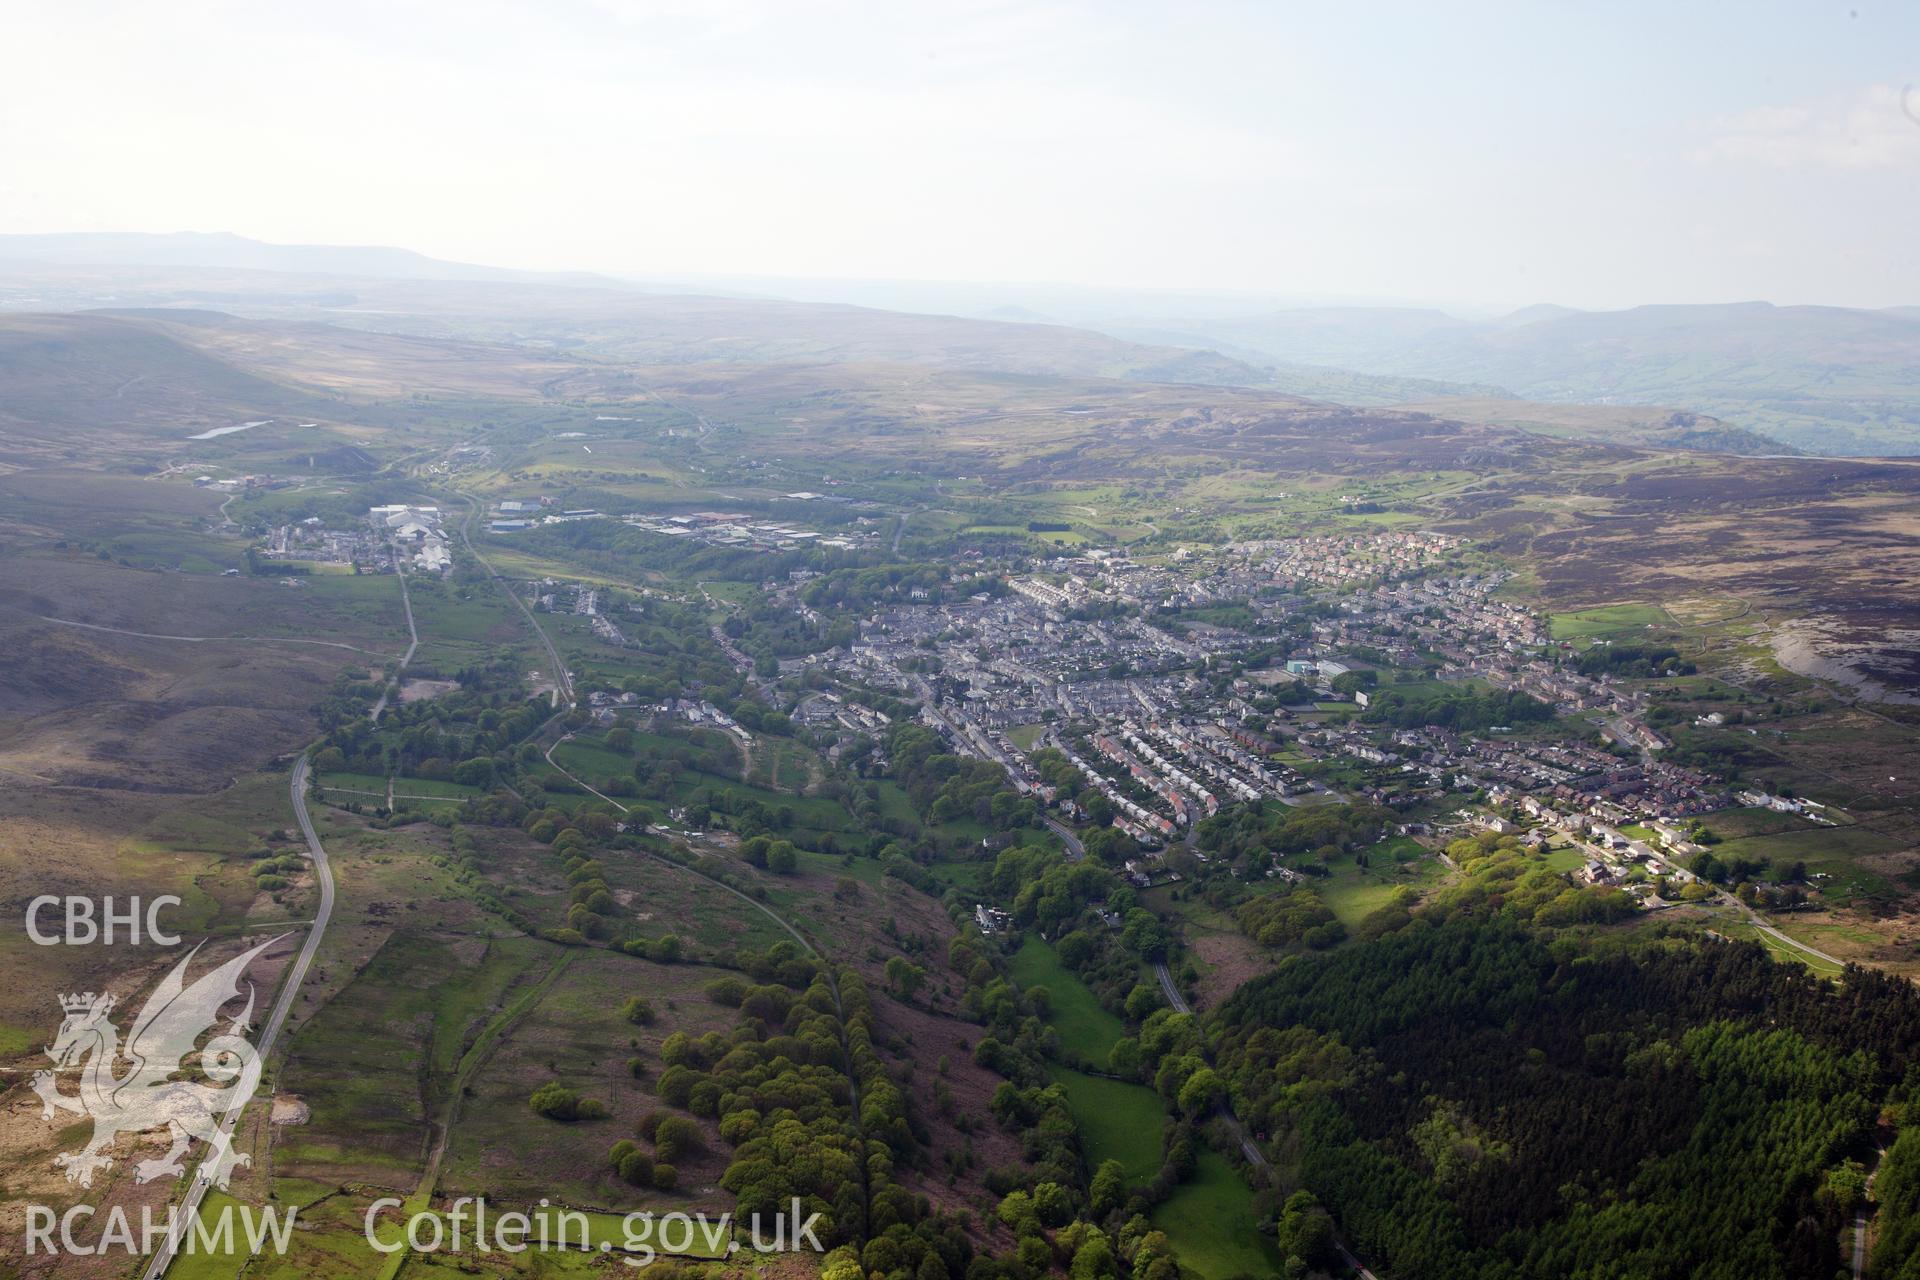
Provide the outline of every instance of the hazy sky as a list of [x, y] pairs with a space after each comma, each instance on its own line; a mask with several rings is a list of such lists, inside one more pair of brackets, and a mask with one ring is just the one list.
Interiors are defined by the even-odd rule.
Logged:
[[278, 242], [399, 244], [444, 257], [534, 268], [1084, 283], [1386, 298], [1592, 305], [1765, 298], [1780, 302], [1919, 303], [1920, 124], [1902, 109], [1902, 86], [1920, 81], [1920, 5], [1795, 3], [1393, 4], [756, 3], [737, 0], [374, 1], [66, 1], [10, 7], [0, 69], [0, 231], [227, 230]]

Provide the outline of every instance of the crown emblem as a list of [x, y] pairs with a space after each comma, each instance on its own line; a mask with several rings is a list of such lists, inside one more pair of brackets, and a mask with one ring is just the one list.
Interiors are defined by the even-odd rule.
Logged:
[[67, 1014], [75, 1014], [96, 1011], [103, 1014], [111, 1010], [117, 1001], [109, 994], [97, 995], [91, 992], [61, 996], [60, 1005]]

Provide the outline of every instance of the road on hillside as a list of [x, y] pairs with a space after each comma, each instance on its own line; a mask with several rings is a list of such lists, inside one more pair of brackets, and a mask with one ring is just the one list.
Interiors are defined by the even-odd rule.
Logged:
[[1844, 970], [1847, 962], [1792, 937], [1766, 921], [1753, 909], [1730, 893], [1723, 894], [1723, 901], [1744, 913], [1749, 923], [1758, 931], [1790, 947], [1806, 953]]
[[1169, 970], [1164, 962], [1156, 962], [1154, 967], [1159, 984], [1171, 1007], [1178, 1013], [1191, 1014], [1193, 1011], [1174, 983]]
[[[399, 578], [405, 616], [410, 636], [409, 646], [399, 661], [395, 673], [396, 681], [410, 663], [419, 645], [419, 639], [404, 571], [400, 570], [396, 560], [396, 572]], [[388, 703], [387, 687], [383, 686], [382, 692], [370, 715], [371, 720], [377, 724]]]
[[[334, 908], [335, 886], [327, 854], [312, 823], [306, 799], [309, 771], [309, 757], [303, 752], [293, 767], [289, 790], [295, 813], [309, 850], [320, 889], [319, 906], [307, 936], [284, 979], [279, 996], [261, 1030], [255, 1049], [264, 1068], [270, 1057], [320, 945]], [[172, 1230], [142, 1273], [144, 1280], [157, 1280], [166, 1273], [211, 1184], [199, 1177], [197, 1168], [189, 1177], [189, 1186]], [[221, 1116], [221, 1132], [231, 1137], [247, 1100], [239, 1099]]]
[[[1258, 1168], [1267, 1169], [1268, 1162], [1231, 1107], [1222, 1105], [1222, 1117], [1249, 1163]], [[1164, 962], [1156, 962], [1154, 968], [1160, 987], [1170, 1006], [1178, 1013], [1191, 1015], [1193, 1010], [1172, 979], [1169, 969]]]

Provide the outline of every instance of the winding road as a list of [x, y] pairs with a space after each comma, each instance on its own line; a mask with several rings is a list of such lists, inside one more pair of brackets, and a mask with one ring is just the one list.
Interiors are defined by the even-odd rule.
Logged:
[[[1223, 1104], [1221, 1108], [1222, 1117], [1246, 1159], [1254, 1167], [1264, 1170], [1270, 1167], [1266, 1157], [1253, 1140], [1231, 1107]], [[1156, 961], [1154, 968], [1161, 990], [1176, 1013], [1191, 1015], [1193, 1010], [1175, 984], [1165, 963]]]
[[[320, 890], [319, 907], [304, 942], [285, 975], [280, 992], [255, 1045], [261, 1063], [268, 1062], [319, 947], [334, 909], [335, 885], [327, 854], [314, 828], [306, 799], [310, 767], [308, 755], [304, 751], [295, 764], [290, 779], [289, 793], [299, 825], [309, 849]], [[170, 1267], [211, 1185], [199, 1177], [196, 1167], [173, 1227], [142, 1273], [143, 1280], [158, 1280]], [[223, 1114], [220, 1123], [222, 1133], [231, 1137], [248, 1099], [240, 1098]]]

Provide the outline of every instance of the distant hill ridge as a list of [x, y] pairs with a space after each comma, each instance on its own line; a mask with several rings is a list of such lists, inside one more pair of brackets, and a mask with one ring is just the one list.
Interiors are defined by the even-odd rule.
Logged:
[[[1367, 406], [1455, 397], [1644, 408], [1700, 416], [1692, 425], [1649, 423], [1658, 439], [1683, 447], [1745, 452], [1795, 449], [1837, 455], [1920, 455], [1920, 306], [1873, 310], [1746, 301], [1712, 304], [1651, 304], [1618, 311], [1585, 311], [1543, 302], [1489, 319], [1467, 319], [1434, 308], [1331, 306], [1239, 311], [1230, 297], [1172, 314], [1128, 313], [1124, 300], [1152, 308], [1154, 295], [1103, 294], [1097, 316], [1060, 288], [1044, 311], [1021, 302], [1017, 288], [972, 315], [675, 289], [593, 275], [525, 272], [435, 259], [404, 248], [277, 244], [221, 233], [0, 235], [0, 276], [15, 267], [24, 304], [46, 310], [112, 305], [212, 306], [259, 318], [304, 319], [426, 336], [510, 342], [594, 358], [656, 363], [886, 361], [1028, 374], [1261, 387]], [[1587, 424], [1570, 420], [1555, 429], [1578, 432]], [[94, 270], [122, 266], [121, 278]]]
[[70, 265], [92, 264], [158, 267], [185, 267], [418, 280], [557, 281], [618, 287], [613, 278], [585, 273], [539, 273], [440, 260], [409, 249], [384, 246], [286, 245], [266, 242], [227, 232], [179, 232], [171, 233], [72, 233], [0, 235], [0, 261]]
[[[1182, 318], [1177, 331], [1186, 341], [1211, 343], [1246, 357], [1345, 369], [1377, 377], [1426, 379], [1500, 390], [1525, 399], [1549, 402], [1675, 406], [1818, 453], [1920, 455], [1920, 308], [1860, 309], [1745, 301], [1719, 304], [1651, 304], [1618, 311], [1583, 311], [1541, 303], [1489, 321], [1466, 320], [1437, 310], [1344, 307], [1302, 308], [1211, 319]], [[1145, 324], [1119, 324], [1115, 333], [1152, 332]]]

